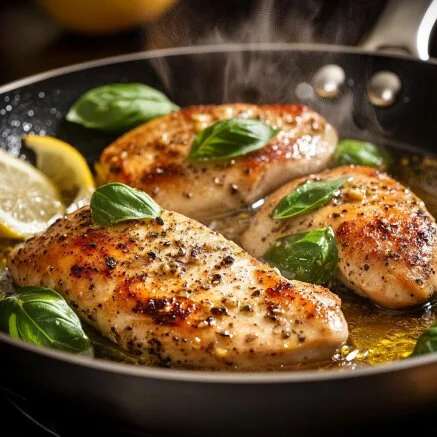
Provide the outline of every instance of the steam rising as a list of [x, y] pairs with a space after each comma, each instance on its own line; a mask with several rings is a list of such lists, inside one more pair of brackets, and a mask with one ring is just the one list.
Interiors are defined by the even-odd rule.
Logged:
[[[251, 44], [295, 41], [313, 41], [315, 29], [313, 22], [321, 10], [322, 0], [311, 0], [300, 2], [302, 7], [293, 7], [286, 15], [281, 17], [277, 0], [266, 0], [256, 3], [256, 6], [249, 14], [230, 24], [224, 25], [217, 24], [209, 29], [205, 29], [204, 17], [196, 14], [196, 9], [189, 11], [184, 8], [162, 22], [158, 23], [151, 31], [154, 47], [226, 44], [243, 42]], [[250, 100], [257, 102], [281, 98], [284, 100], [284, 87], [289, 85], [289, 77], [284, 77], [277, 67], [281, 60], [273, 57], [267, 63], [265, 58], [242, 52], [228, 53], [224, 61], [214, 65], [202, 65], [202, 61], [196, 63], [194, 71], [198, 80], [204, 80], [210, 76], [213, 68], [220, 69], [222, 76], [220, 101]], [[161, 59], [154, 62], [154, 66], [160, 78], [169, 91], [174, 92], [171, 65]], [[210, 94], [197, 87], [193, 94], [204, 96]], [[275, 91], [272, 96], [272, 85]]]
[[[349, 87], [336, 104], [319, 98], [311, 89], [311, 79], [321, 66], [335, 62], [332, 54], [321, 52], [309, 58], [305, 53], [294, 53], [291, 57], [289, 52], [269, 47], [269, 43], [308, 42], [327, 42], [337, 44], [355, 44], [360, 37], [369, 19], [368, 13], [363, 10], [363, 1], [338, 2], [347, 6], [340, 9], [334, 3], [321, 0], [292, 1], [266, 0], [251, 3], [255, 5], [251, 10], [240, 12], [239, 17], [230, 21], [229, 17], [214, 20], [214, 12], [207, 18], [192, 5], [187, 7], [183, 1], [175, 11], [149, 30], [153, 48], [198, 45], [217, 45], [241, 43], [249, 43], [255, 46], [261, 44], [262, 52], [236, 49], [222, 54], [200, 54], [182, 58], [176, 57], [158, 58], [152, 63], [160, 79], [172, 97], [182, 105], [242, 101], [256, 103], [280, 103], [301, 102], [321, 112], [339, 129], [349, 117], [354, 106], [353, 83], [349, 82]], [[365, 123], [375, 124], [374, 114], [370, 114]], [[328, 2], [331, 6], [330, 19], [326, 19]], [[380, 12], [377, 7], [372, 13]]]

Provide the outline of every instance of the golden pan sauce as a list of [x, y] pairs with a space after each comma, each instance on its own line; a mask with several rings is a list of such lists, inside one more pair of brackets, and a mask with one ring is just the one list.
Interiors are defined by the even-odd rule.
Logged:
[[[339, 294], [342, 300], [342, 309], [348, 323], [350, 335], [348, 341], [331, 360], [322, 363], [288, 366], [281, 370], [292, 370], [316, 368], [321, 370], [334, 369], [352, 369], [363, 366], [389, 362], [408, 357], [412, 351], [418, 338], [423, 331], [437, 321], [437, 309], [429, 303], [419, 308], [408, 310], [389, 310], [378, 307], [337, 283], [333, 282], [327, 286]], [[437, 159], [410, 155], [403, 152], [395, 155], [389, 173], [396, 179], [408, 187], [424, 201], [430, 213], [437, 218]], [[246, 227], [254, 211], [249, 209], [220, 216], [211, 221], [210, 227], [238, 243], [239, 236]], [[134, 363], [138, 359], [121, 351], [93, 330], [86, 328], [94, 344], [96, 356], [109, 359]], [[4, 267], [7, 256], [15, 244], [12, 240], [0, 240], [0, 267]]]

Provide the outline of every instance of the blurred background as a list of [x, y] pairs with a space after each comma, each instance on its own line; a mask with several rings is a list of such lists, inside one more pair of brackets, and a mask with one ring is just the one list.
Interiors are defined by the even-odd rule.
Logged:
[[382, 0], [225, 0], [218, 1], [188, 0], [0, 0], [0, 84], [50, 69], [94, 59], [155, 48], [201, 44], [245, 41], [256, 42], [285, 41], [300, 42], [318, 42], [347, 45], [356, 45], [374, 24], [386, 3]]

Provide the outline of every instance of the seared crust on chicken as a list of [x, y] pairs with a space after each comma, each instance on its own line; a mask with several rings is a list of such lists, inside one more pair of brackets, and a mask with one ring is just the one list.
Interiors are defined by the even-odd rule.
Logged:
[[39, 285], [55, 289], [65, 297], [82, 318], [123, 348], [153, 363], [184, 367], [252, 369], [276, 368], [292, 363], [328, 359], [347, 338], [348, 328], [340, 308], [340, 300], [325, 288], [284, 279], [277, 272], [248, 255], [240, 247], [195, 221], [173, 212], [165, 211], [161, 219], [146, 222], [132, 221], [104, 228], [93, 223], [89, 208], [85, 207], [51, 225], [45, 234], [30, 239], [10, 257], [8, 265], [15, 282], [20, 286]]
[[[424, 204], [416, 195], [386, 174], [367, 167], [343, 166], [304, 178], [299, 179], [285, 185], [268, 197], [264, 205], [254, 218], [249, 228], [242, 236], [242, 246], [255, 257], [262, 257], [275, 240], [287, 234], [329, 226], [335, 231], [340, 258], [337, 276], [346, 285], [361, 295], [369, 298], [380, 305], [394, 308], [411, 306], [428, 300], [437, 289], [436, 265], [437, 261], [437, 237], [435, 220], [426, 209]], [[340, 178], [345, 176], [350, 178], [336, 196], [328, 203], [315, 211], [289, 219], [281, 220], [273, 220], [271, 216], [273, 210], [282, 198], [307, 180], [327, 180]]]
[[[149, 122], [125, 134], [104, 150], [96, 169], [101, 182], [121, 182], [143, 190], [152, 195], [161, 206], [201, 220], [226, 211], [236, 209], [254, 202], [291, 179], [324, 169], [335, 150], [337, 139], [336, 131], [318, 114], [301, 105], [269, 105], [227, 104], [215, 106], [191, 106]], [[193, 139], [198, 132], [217, 121], [236, 117], [259, 119], [281, 131], [265, 148], [233, 160], [217, 163], [192, 163], [187, 160]]]

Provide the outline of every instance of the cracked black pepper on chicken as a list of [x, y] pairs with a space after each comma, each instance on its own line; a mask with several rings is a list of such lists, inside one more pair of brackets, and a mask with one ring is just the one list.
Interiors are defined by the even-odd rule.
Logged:
[[[393, 308], [414, 306], [430, 299], [437, 289], [437, 227], [434, 219], [427, 210], [424, 203], [412, 192], [386, 174], [369, 167], [355, 166], [344, 166], [296, 180], [286, 184], [269, 196], [241, 238], [242, 246], [255, 257], [262, 257], [267, 249], [281, 236], [300, 231], [329, 226], [334, 230], [338, 244], [339, 255], [338, 278], [349, 288], [383, 306]], [[304, 215], [280, 221], [272, 219], [272, 211], [282, 198], [291, 191], [308, 180], [331, 180], [348, 176], [347, 182], [326, 205]]]
[[81, 317], [123, 348], [155, 364], [216, 369], [232, 368], [236, 369], [267, 368], [299, 362], [308, 362], [326, 359], [348, 338], [347, 325], [340, 308], [340, 299], [324, 287], [284, 279], [278, 272], [247, 254], [234, 243], [197, 222], [174, 212], [164, 211], [159, 221], [130, 221], [112, 226], [98, 226], [92, 220], [89, 207], [85, 207], [53, 224], [44, 234], [29, 240], [10, 257], [8, 265], [15, 282], [20, 286], [37, 285], [53, 288], [63, 295]]
[[[188, 107], [142, 125], [122, 136], [105, 149], [96, 168], [101, 182], [121, 182], [146, 191], [163, 207], [202, 221], [213, 215], [248, 205], [263, 197], [289, 180], [326, 168], [335, 150], [337, 142], [337, 134], [334, 128], [319, 114], [302, 105], [254, 105], [241, 103], [237, 104], [198, 106]], [[217, 121], [234, 117], [247, 118], [260, 120], [281, 131], [261, 150], [231, 160], [209, 163], [192, 163], [187, 159], [193, 139], [198, 132]]]

